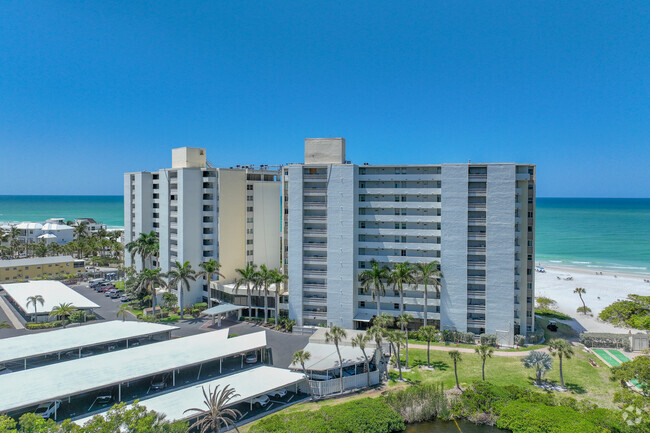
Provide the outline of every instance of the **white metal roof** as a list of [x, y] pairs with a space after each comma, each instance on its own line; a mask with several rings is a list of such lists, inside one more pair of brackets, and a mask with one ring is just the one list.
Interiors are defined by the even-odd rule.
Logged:
[[119, 321], [102, 322], [87, 325], [3, 339], [0, 345], [0, 363], [47, 354], [67, 351], [73, 349], [148, 335], [172, 331], [178, 329], [178, 327], [138, 321]]
[[39, 314], [44, 313], [49, 313], [54, 308], [62, 303], [71, 303], [75, 308], [82, 309], [92, 309], [101, 307], [59, 281], [47, 280], [37, 280], [24, 283], [7, 283], [1, 285], [10, 297], [19, 305], [21, 309], [27, 313], [34, 313], [34, 304], [27, 305], [27, 298], [36, 295], [42, 295], [44, 302], [43, 306], [39, 303], [36, 307]]
[[[310, 359], [304, 363], [307, 370], [319, 371], [323, 371], [335, 368], [339, 368], [339, 361], [337, 351], [335, 345], [331, 344], [309, 343], [303, 350], [310, 353]], [[339, 348], [343, 362], [343, 367], [362, 363], [366, 361], [360, 349], [357, 347], [346, 346], [340, 345]], [[374, 348], [366, 348], [365, 352], [369, 360], [372, 360], [375, 350]], [[302, 369], [301, 364], [291, 364], [289, 368], [296, 369]]]
[[41, 229], [43, 231], [49, 231], [47, 230], [56, 231], [65, 231], [74, 230], [74, 228], [70, 226], [63, 224], [59, 224], [52, 222], [48, 222], [42, 226]]
[[[204, 402], [203, 387], [206, 391], [213, 390], [218, 386], [222, 388], [229, 384], [240, 396], [232, 399], [228, 405], [231, 406], [277, 389], [284, 388], [305, 380], [304, 374], [280, 368], [268, 366], [258, 367], [185, 388], [145, 400], [141, 400], [138, 404], [149, 410], [164, 414], [167, 420], [173, 421], [186, 419], [192, 416], [195, 412], [184, 413], [184, 411], [192, 407], [201, 408], [205, 406]], [[93, 417], [87, 417], [74, 422], [82, 426]]]
[[0, 390], [13, 390], [9, 392], [0, 392], [0, 413], [18, 409], [99, 389], [125, 382], [153, 376], [162, 372], [166, 372], [250, 351], [267, 346], [265, 331], [227, 339], [228, 330], [226, 329], [137, 347], [16, 372], [0, 376]]
[[17, 225], [16, 226], [17, 229], [26, 230], [39, 230], [43, 227], [41, 223], [33, 222], [22, 222]]
[[68, 255], [68, 256], [40, 257], [18, 259], [0, 260], [0, 267], [24, 266], [49, 264], [71, 262], [77, 261], [79, 259], [74, 259], [73, 257]]
[[49, 233], [46, 233], [39, 236], [37, 237], [40, 239], [50, 239], [57, 238], [57, 236], [53, 234]]
[[206, 315], [211, 315], [224, 314], [230, 312], [237, 311], [246, 308], [246, 306], [240, 306], [224, 302], [221, 303], [211, 308], [205, 310], [200, 313]]

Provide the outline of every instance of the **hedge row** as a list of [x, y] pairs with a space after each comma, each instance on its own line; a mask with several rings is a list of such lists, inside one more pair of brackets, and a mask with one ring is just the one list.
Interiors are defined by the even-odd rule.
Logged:
[[404, 420], [381, 398], [373, 399], [367, 398], [344, 403], [339, 405], [322, 407], [316, 411], [303, 411], [285, 414], [271, 415], [260, 420], [250, 428], [249, 433], [328, 433], [332, 432], [343, 433], [385, 433], [402, 432], [405, 428]]

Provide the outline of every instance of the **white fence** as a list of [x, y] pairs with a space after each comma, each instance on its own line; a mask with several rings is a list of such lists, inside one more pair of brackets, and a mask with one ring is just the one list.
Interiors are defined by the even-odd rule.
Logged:
[[[305, 392], [309, 392], [316, 397], [320, 397], [338, 393], [341, 392], [341, 380], [340, 378], [323, 381], [319, 381], [309, 380], [311, 381], [301, 383], [301, 391]], [[364, 388], [368, 386], [368, 374], [370, 381], [370, 385], [375, 385], [379, 383], [380, 377], [380, 371], [373, 371], [369, 373], [362, 373], [346, 377], [343, 378], [343, 391], [354, 389]], [[310, 389], [307, 388], [308, 385]]]

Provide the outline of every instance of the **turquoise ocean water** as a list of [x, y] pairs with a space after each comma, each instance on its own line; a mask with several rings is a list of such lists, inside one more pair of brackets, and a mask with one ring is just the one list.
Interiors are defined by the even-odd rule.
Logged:
[[[620, 272], [650, 273], [650, 199], [613, 199], [537, 198], [537, 232], [536, 261], [551, 264], [616, 270]], [[123, 227], [123, 196], [0, 196], [0, 222], [41, 221], [51, 217], [73, 218], [90, 217], [111, 227]]]

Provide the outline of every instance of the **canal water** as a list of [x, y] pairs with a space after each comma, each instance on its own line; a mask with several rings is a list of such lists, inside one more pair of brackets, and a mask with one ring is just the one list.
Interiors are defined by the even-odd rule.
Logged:
[[451, 421], [435, 420], [436, 421], [407, 425], [406, 433], [505, 433], [509, 431], [500, 429], [495, 427], [482, 425], [476, 425], [467, 421], [459, 420], [455, 422]]

